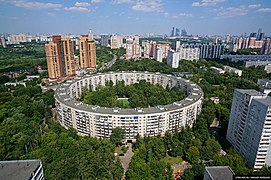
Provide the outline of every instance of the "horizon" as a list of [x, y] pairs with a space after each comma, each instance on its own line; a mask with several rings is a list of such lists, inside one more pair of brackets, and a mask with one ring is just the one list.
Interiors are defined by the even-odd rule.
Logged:
[[172, 27], [186, 29], [187, 33], [200, 36], [213, 35], [240, 35], [255, 32], [260, 28], [265, 32], [267, 36], [271, 36], [271, 25], [269, 21], [271, 18], [271, 5], [267, 1], [261, 0], [241, 0], [237, 2], [232, 0], [191, 0], [183, 2], [176, 0], [169, 1], [167, 0], [143, 0], [139, 1], [133, 0], [109, 0], [111, 1], [99, 0], [75, 1], [66, 2], [62, 0], [0, 0], [0, 22], [2, 25], [0, 28], [0, 33], [28, 33], [33, 34], [37, 33], [44, 34], [86, 34], [90, 28], [96, 34], [137, 34], [144, 35], [150, 33], [158, 35], [170, 34]]

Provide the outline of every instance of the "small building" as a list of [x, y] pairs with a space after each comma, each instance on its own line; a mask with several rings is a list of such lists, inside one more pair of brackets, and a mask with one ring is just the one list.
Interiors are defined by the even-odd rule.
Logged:
[[6, 85], [4, 86], [15, 86], [16, 88], [17, 85], [21, 85], [25, 87], [26, 87], [26, 83], [24, 82], [8, 82], [4, 84]]
[[223, 69], [228, 72], [237, 74], [238, 76], [242, 76], [242, 70], [237, 69], [229, 66], [223, 66]]
[[225, 69], [224, 71], [223, 69], [212, 66], [213, 67], [209, 67], [216, 72], [218, 74], [224, 74], [225, 73]]
[[269, 94], [271, 91], [271, 81], [266, 79], [259, 79], [258, 78], [257, 83], [260, 87], [261, 92], [266, 93], [264, 94]]
[[266, 64], [268, 65], [265, 65], [264, 69], [268, 74], [271, 73], [271, 64]]
[[219, 97], [211, 97], [210, 100], [215, 104], [219, 104], [220, 100]]
[[42, 162], [39, 160], [15, 160], [11, 161], [0, 161], [0, 179], [15, 180], [21, 179], [30, 180], [42, 180], [44, 179], [44, 175], [43, 171]]
[[229, 166], [211, 166], [209, 167], [205, 167], [204, 180], [233, 180], [233, 177], [234, 173]]

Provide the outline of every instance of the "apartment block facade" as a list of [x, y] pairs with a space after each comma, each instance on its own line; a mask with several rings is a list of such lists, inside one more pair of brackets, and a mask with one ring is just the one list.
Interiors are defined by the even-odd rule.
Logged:
[[65, 77], [74, 76], [75, 74], [75, 65], [76, 65], [74, 57], [74, 46], [72, 41], [68, 38], [61, 38], [61, 36], [53, 36], [53, 41], [45, 45], [46, 55], [47, 65], [48, 69], [49, 79], [55, 80], [57, 79], [61, 79]]
[[86, 69], [90, 68], [95, 69], [96, 67], [96, 45], [94, 40], [89, 38], [91, 38], [91, 37], [87, 35], [81, 35], [79, 39], [79, 49], [80, 55], [79, 64], [80, 68]]
[[258, 170], [264, 166], [271, 166], [271, 150], [270, 146], [271, 130], [271, 97], [267, 96], [267, 94], [262, 93], [255, 90], [247, 89], [237, 89], [234, 91], [234, 95], [232, 104], [230, 117], [227, 134], [227, 139], [232, 145], [244, 158], [248, 165], [254, 168], [254, 170]]

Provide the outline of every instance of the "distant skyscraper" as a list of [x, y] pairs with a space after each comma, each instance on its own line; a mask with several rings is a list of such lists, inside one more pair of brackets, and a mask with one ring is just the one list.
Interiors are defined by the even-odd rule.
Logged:
[[265, 33], [260, 33], [259, 39], [257, 40], [263, 40], [265, 36]]
[[173, 27], [171, 31], [171, 32], [170, 36], [173, 37], [174, 37], [175, 33], [175, 28]]
[[182, 29], [181, 32], [181, 36], [185, 36], [183, 37], [187, 36], [187, 33], [185, 29]]
[[102, 36], [101, 34], [101, 46], [106, 46], [107, 47], [109, 45], [110, 35], [103, 34]]
[[[89, 35], [84, 35], [80, 36], [79, 41], [79, 47], [80, 57], [79, 64], [80, 68], [96, 68], [96, 45], [91, 32], [90, 31]], [[90, 40], [91, 39], [93, 40]]]
[[251, 33], [250, 36], [251, 37], [255, 37], [256, 39], [257, 33], [253, 32], [255, 33]]
[[180, 36], [180, 29], [178, 28], [176, 28], [175, 36]]
[[260, 27], [257, 34], [257, 38], [255, 39], [260, 40], [261, 40], [261, 36], [262, 30]]
[[264, 166], [271, 166], [271, 148], [270, 144], [271, 130], [271, 97], [268, 96], [255, 90], [247, 89], [236, 89], [234, 93], [227, 133], [227, 139], [232, 145], [244, 158], [247, 164], [257, 170], [261, 169]]
[[49, 78], [55, 80], [61, 80], [62, 78], [71, 76], [75, 75], [75, 67], [76, 63], [74, 59], [74, 46], [72, 41], [68, 38], [61, 38], [61, 36], [53, 36], [53, 41], [45, 45], [46, 55], [46, 56]]

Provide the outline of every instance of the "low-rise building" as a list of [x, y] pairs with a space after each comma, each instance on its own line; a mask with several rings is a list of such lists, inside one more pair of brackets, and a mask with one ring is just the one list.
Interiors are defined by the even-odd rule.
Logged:
[[242, 76], [242, 70], [237, 69], [229, 66], [223, 66], [223, 69], [228, 72], [237, 74], [238, 76]]
[[209, 67], [216, 72], [218, 74], [224, 74], [225, 73], [225, 69], [224, 71], [223, 69], [212, 66], [213, 67]]
[[228, 166], [211, 166], [209, 167], [205, 167], [204, 180], [233, 180], [234, 173], [230, 167]]
[[44, 179], [44, 175], [43, 171], [42, 162], [39, 160], [15, 160], [11, 161], [0, 161], [0, 179], [15, 180], [21, 179], [30, 180], [42, 180]]
[[257, 83], [260, 87], [261, 92], [266, 93], [264, 94], [269, 94], [271, 91], [271, 81], [266, 79], [259, 79], [258, 78]]

